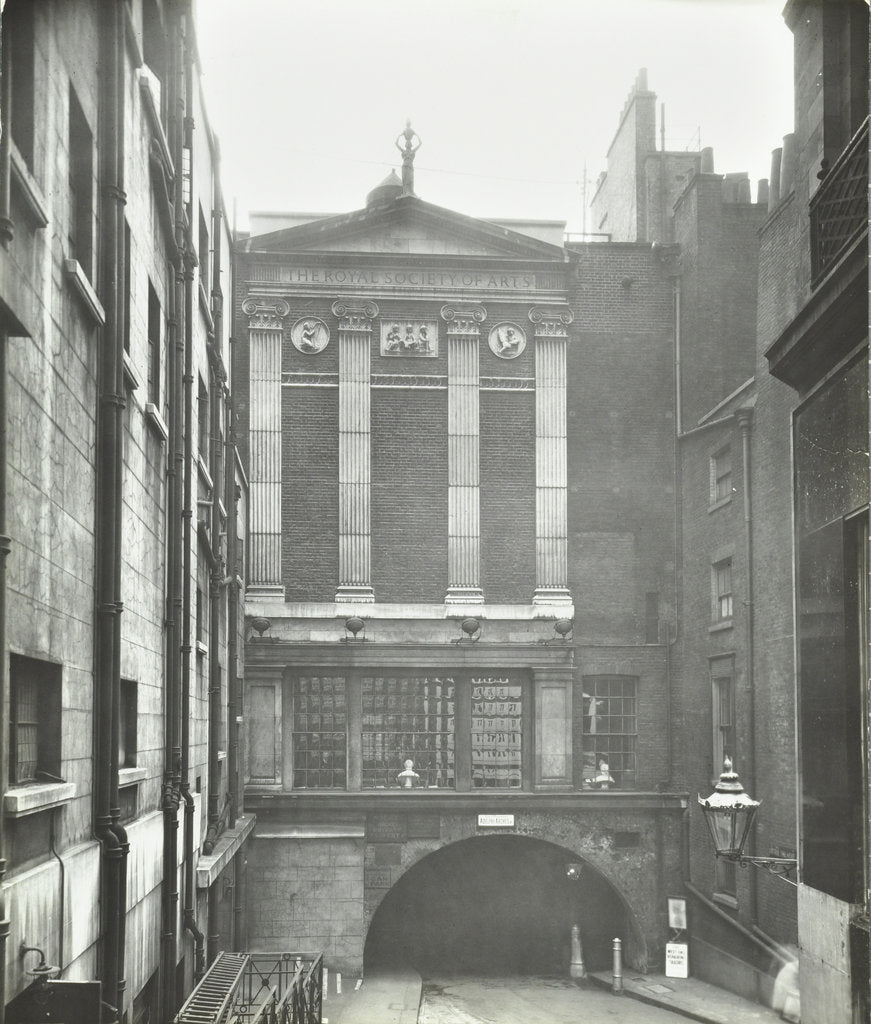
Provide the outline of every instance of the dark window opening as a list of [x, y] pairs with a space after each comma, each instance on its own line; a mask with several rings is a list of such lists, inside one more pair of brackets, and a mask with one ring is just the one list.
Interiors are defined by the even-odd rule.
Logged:
[[10, 783], [17, 784], [56, 781], [60, 779], [61, 715], [61, 666], [39, 660], [12, 654], [10, 658], [10, 756], [9, 767]]
[[131, 680], [120, 679], [119, 706], [118, 760], [119, 768], [135, 767], [137, 763], [137, 732], [138, 690], [137, 683]]
[[10, 134], [18, 150], [31, 172], [34, 164], [34, 135], [35, 113], [34, 109], [35, 77], [34, 5], [28, 0], [8, 0], [2, 12], [3, 50], [4, 64], [7, 57], [11, 65], [10, 73], [11, 87], [10, 120]]
[[148, 401], [160, 408], [161, 378], [161, 352], [162, 316], [160, 302], [151, 282], [149, 282], [148, 293], [148, 321], [147, 325], [148, 343], [148, 374], [147, 391]]
[[655, 644], [660, 642], [659, 629], [659, 592], [647, 592], [645, 600], [645, 641], [649, 644]]
[[204, 463], [208, 465], [210, 450], [210, 398], [208, 388], [200, 377], [198, 392], [198, 448], [199, 454]]
[[69, 248], [71, 257], [77, 260], [87, 275], [91, 276], [93, 271], [94, 241], [93, 158], [93, 135], [74, 91], [71, 85], [69, 91], [68, 141], [69, 153], [69, 187], [70, 205], [68, 231]]

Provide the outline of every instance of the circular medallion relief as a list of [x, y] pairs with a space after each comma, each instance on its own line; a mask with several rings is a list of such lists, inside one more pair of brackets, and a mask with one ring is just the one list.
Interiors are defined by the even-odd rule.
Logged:
[[488, 341], [491, 351], [500, 358], [507, 359], [515, 358], [523, 352], [526, 346], [526, 336], [523, 328], [514, 323], [508, 322], [502, 322], [493, 326], [489, 333]]
[[321, 352], [327, 345], [330, 339], [330, 330], [323, 320], [315, 317], [306, 317], [296, 321], [291, 328], [291, 340], [296, 349], [305, 354], [315, 354]]

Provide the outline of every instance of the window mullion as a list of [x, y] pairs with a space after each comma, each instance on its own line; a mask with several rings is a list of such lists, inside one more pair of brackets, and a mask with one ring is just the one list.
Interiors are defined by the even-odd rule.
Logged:
[[471, 738], [472, 726], [470, 677], [468, 673], [458, 673], [456, 677], [454, 729], [455, 739], [455, 779], [457, 791], [467, 792], [471, 790]]
[[346, 680], [347, 776], [347, 790], [352, 791], [360, 791], [362, 787], [362, 687], [361, 674], [357, 671], [347, 672]]

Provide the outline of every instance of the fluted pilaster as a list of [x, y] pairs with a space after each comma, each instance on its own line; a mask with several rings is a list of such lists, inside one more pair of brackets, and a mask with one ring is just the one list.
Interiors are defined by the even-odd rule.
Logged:
[[370, 301], [352, 305], [338, 299], [331, 308], [338, 318], [339, 378], [339, 574], [336, 602], [375, 602], [371, 578], [371, 527], [370, 523], [371, 471], [370, 362], [371, 322], [378, 312], [377, 304]]
[[243, 312], [249, 317], [250, 453], [250, 547], [248, 591], [250, 595], [284, 598], [281, 572], [281, 449], [281, 354], [283, 335], [283, 319], [290, 310], [285, 300], [259, 300], [248, 298], [242, 304]]
[[480, 581], [479, 360], [479, 326], [487, 315], [483, 306], [476, 305], [461, 309], [445, 305], [440, 314], [447, 324], [448, 366], [448, 501], [449, 514], [448, 535], [448, 587], [445, 600], [446, 604], [482, 604], [484, 599]]
[[574, 317], [568, 309], [552, 310], [536, 307], [528, 312], [535, 332], [536, 398], [536, 586], [533, 602], [537, 604], [572, 604], [568, 586], [567, 541], [566, 355], [568, 336], [566, 329]]

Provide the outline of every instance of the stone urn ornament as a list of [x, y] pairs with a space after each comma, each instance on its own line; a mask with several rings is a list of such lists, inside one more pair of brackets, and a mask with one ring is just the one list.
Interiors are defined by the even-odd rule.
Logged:
[[398, 774], [397, 778], [403, 788], [413, 788], [420, 777], [418, 773], [414, 771], [414, 762], [410, 759], [404, 760], [404, 770]]

